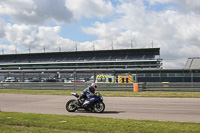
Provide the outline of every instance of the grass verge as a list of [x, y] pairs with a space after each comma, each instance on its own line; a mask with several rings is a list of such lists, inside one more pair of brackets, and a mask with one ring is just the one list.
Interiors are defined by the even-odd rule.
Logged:
[[0, 130], [2, 133], [11, 132], [39, 132], [43, 133], [50, 132], [61, 132], [88, 133], [92, 132], [99, 133], [119, 133], [123, 132], [130, 133], [136, 132], [141, 133], [169, 133], [173, 133], [182, 132], [191, 133], [200, 132], [200, 123], [178, 122], [151, 121], [141, 120], [128, 120], [124, 119], [102, 118], [94, 117], [78, 116], [56, 115], [42, 114], [20, 113], [0, 112]]
[[[100, 91], [101, 94], [105, 97], [162, 97], [175, 98], [173, 97], [182, 98], [200, 98], [200, 92], [162, 92], [157, 91], [145, 92], [141, 92], [123, 91]], [[79, 94], [80, 94], [81, 91], [77, 91], [61, 90], [8, 90], [0, 89], [0, 93], [17, 94], [25, 94], [42, 95], [71, 95], [71, 92], [75, 92]]]

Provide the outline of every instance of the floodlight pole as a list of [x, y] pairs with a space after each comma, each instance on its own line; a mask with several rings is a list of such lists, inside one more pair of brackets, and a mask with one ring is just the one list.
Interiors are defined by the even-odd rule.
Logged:
[[93, 42], [93, 51], [95, 51], [95, 46]]
[[113, 40], [111, 44], [111, 45], [113, 51]]
[[30, 44], [29, 45], [29, 53], [31, 53]]
[[131, 49], [133, 49], [132, 39], [131, 42]]
[[59, 52], [61, 52], [61, 48], [59, 44]]
[[45, 45], [44, 48], [43, 47], [44, 50], [44, 54], [45, 52]]
[[15, 54], [17, 54], [17, 48], [15, 44]]

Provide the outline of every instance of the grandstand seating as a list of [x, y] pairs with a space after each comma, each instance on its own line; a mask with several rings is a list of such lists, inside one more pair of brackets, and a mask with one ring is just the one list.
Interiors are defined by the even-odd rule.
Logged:
[[155, 57], [155, 55], [146, 55], [145, 54], [144, 59], [154, 59]]
[[116, 56], [112, 55], [113, 56], [90, 56], [92, 57], [88, 56], [78, 57], [79, 56], [75, 57], [67, 57], [63, 58], [65, 57], [49, 58], [32, 58], [26, 59], [28, 58], [22, 59], [12, 59], [0, 60], [0, 63], [25, 63], [42, 62], [59, 62], [76, 61], [104, 61], [121, 60], [142, 60], [151, 59], [155, 59], [155, 56], [153, 55], [127, 55], [123, 56], [117, 55]]
[[143, 59], [144, 55], [127, 55], [126, 59], [131, 60], [140, 60], [144, 59], [144, 57]]
[[153, 48], [151, 49], [128, 49], [114, 50], [110, 50], [90, 51], [83, 51], [65, 52], [45, 53], [41, 53], [21, 54], [1, 55], [0, 56], [0, 63], [27, 63], [54, 62], [68, 62], [87, 61], [104, 61], [131, 60], [155, 60], [155, 55], [159, 55], [159, 48]]

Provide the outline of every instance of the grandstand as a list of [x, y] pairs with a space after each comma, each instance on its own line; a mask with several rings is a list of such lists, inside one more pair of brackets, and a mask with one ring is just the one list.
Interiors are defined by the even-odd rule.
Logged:
[[83, 51], [63, 52], [41, 53], [19, 54], [14, 54], [0, 55], [0, 66], [1, 70], [19, 70], [17, 69], [23, 70], [52, 69], [126, 69], [142, 69], [146, 68], [151, 69], [151, 68], [155, 69], [159, 69], [161, 66], [161, 59], [159, 58], [156, 59], [156, 56], [160, 56], [160, 48], [147, 48], [143, 49], [130, 49], [110, 50], [88, 51]]
[[160, 57], [160, 48], [145, 48], [143, 49], [127, 49], [109, 50], [87, 51], [58, 52], [44, 53], [10, 54], [0, 55], [0, 81], [4, 81], [7, 77], [13, 77], [19, 81], [25, 82], [26, 81], [38, 81], [36, 82], [44, 81], [53, 82], [51, 81], [69, 80], [78, 81], [82, 80], [89, 81], [95, 81], [96, 76], [101, 74], [110, 75], [117, 77], [124, 74], [136, 75], [139, 82], [200, 82], [200, 58], [189, 58], [185, 66], [185, 69], [162, 69], [162, 60]]
[[185, 69], [200, 69], [200, 57], [196, 57], [194, 58], [188, 58], [187, 63], [186, 61]]

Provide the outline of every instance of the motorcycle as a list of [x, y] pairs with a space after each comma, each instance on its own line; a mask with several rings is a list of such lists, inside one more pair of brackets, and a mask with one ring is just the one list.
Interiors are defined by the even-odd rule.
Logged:
[[[80, 99], [83, 104], [79, 106], [77, 106], [77, 102], [79, 102], [75, 99], [72, 99], [67, 102], [66, 105], [66, 110], [69, 112], [74, 112], [80, 108], [82, 108], [86, 110], [84, 111], [89, 111], [97, 113], [101, 113], [103, 112], [105, 108], [105, 104], [103, 103], [103, 99], [102, 95], [98, 92], [96, 93], [95, 94], [95, 95], [91, 97], [87, 97], [88, 95], [87, 93], [86, 95], [86, 99], [82, 98], [83, 99]], [[80, 96], [76, 93], [70, 93], [77, 98]]]

